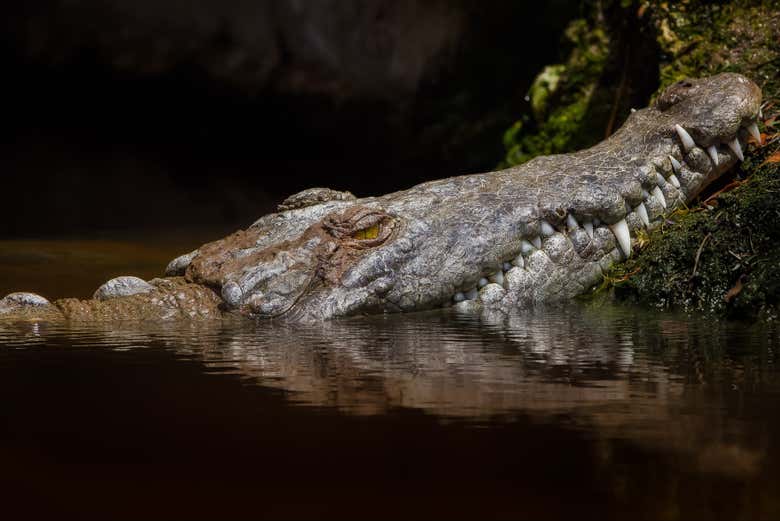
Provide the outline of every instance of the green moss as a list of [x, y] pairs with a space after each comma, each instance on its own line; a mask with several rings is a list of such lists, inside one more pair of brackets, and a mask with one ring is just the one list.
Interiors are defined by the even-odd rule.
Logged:
[[770, 90], [777, 90], [778, 50], [778, 14], [780, 7], [774, 0], [755, 1], [737, 0], [726, 4], [689, 0], [679, 2], [653, 2], [652, 15], [658, 29], [658, 43], [667, 58], [659, 72], [661, 82], [659, 91], [671, 84], [687, 77], [696, 77], [730, 71], [746, 74], [756, 81], [770, 83]]
[[530, 102], [532, 111], [535, 119], [539, 121], [543, 120], [548, 110], [548, 102], [550, 97], [557, 92], [561, 82], [562, 76], [566, 72], [566, 67], [560, 64], [546, 66], [544, 69], [535, 79], [529, 91]]
[[504, 136], [506, 155], [501, 167], [515, 166], [540, 155], [560, 153], [592, 144], [598, 140], [592, 133], [582, 130], [586, 122], [585, 117], [597, 84], [607, 62], [610, 40], [604, 27], [597, 21], [580, 19], [571, 23], [565, 31], [565, 38], [573, 48], [566, 63], [547, 66], [536, 78], [528, 94], [533, 116], [526, 115], [507, 130]]
[[505, 134], [504, 141], [507, 148], [506, 165], [510, 166], [523, 163], [539, 155], [548, 155], [570, 150], [574, 148], [571, 143], [580, 136], [584, 118], [593, 88], [590, 86], [587, 92], [580, 93], [572, 103], [554, 109], [538, 132], [523, 134], [523, 125], [521, 121], [516, 122]]

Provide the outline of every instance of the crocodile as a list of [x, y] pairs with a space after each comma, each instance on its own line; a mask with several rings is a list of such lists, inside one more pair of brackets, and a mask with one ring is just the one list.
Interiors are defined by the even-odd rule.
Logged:
[[508, 309], [571, 299], [600, 282], [609, 266], [631, 254], [638, 231], [660, 225], [669, 213], [692, 200], [707, 186], [742, 159], [746, 144], [762, 140], [757, 125], [761, 104], [761, 89], [741, 74], [725, 73], [714, 76], [680, 81], [665, 89], [650, 107], [633, 111], [619, 130], [591, 148], [572, 153], [539, 157], [521, 165], [498, 171], [435, 180], [383, 196], [358, 198], [350, 193], [323, 188], [305, 190], [286, 199], [275, 212], [264, 216], [248, 227], [172, 260], [162, 278], [146, 281], [132, 277], [118, 277], [101, 286], [90, 300], [63, 299], [53, 302], [33, 293], [13, 293], [0, 300], [0, 317], [43, 317], [76, 320], [161, 320], [177, 318], [222, 318], [233, 315], [312, 322], [348, 315], [410, 311], [452, 306], [459, 310]]

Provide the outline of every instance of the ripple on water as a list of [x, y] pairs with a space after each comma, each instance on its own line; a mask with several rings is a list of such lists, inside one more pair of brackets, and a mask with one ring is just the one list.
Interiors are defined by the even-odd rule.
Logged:
[[[774, 355], [780, 343], [776, 326], [739, 324], [640, 309], [574, 306], [498, 316], [463, 316], [443, 310], [427, 313], [357, 318], [304, 327], [272, 322], [228, 322], [73, 324], [17, 323], [0, 325], [0, 392], [4, 398], [5, 427], [12, 429], [16, 443], [6, 457], [16, 457], [20, 440], [33, 448], [15, 460], [15, 476], [33, 468], [36, 478], [58, 472], [43, 459], [31, 468], [27, 461], [42, 448], [61, 459], [132, 460], [151, 452], [165, 473], [183, 461], [209, 460], [210, 491], [223, 489], [226, 460], [231, 473], [251, 460], [274, 482], [292, 483], [309, 498], [324, 482], [343, 482], [354, 491], [354, 476], [368, 476], [367, 483], [397, 496], [397, 469], [414, 469], [433, 483], [468, 480], [469, 494], [484, 483], [484, 500], [549, 512], [549, 497], [592, 496], [592, 491], [627, 494], [610, 503], [613, 512], [630, 503], [661, 517], [687, 500], [687, 517], [711, 517], [711, 505], [696, 498], [712, 498], [714, 485], [727, 480], [733, 499], [722, 512], [734, 517], [753, 512], [769, 518], [777, 506], [770, 502], [780, 480], [780, 466], [774, 440], [780, 439], [780, 381]], [[318, 477], [312, 485], [301, 484], [298, 470]], [[501, 496], [492, 495], [509, 479], [517, 485]], [[582, 513], [563, 502], [561, 518]], [[186, 482], [192, 472], [188, 466], [172, 482]], [[126, 479], [124, 466], [113, 473], [113, 483]], [[524, 489], [535, 491], [518, 504], [516, 494]], [[448, 492], [446, 504], [464, 496]], [[752, 483], [743, 494], [734, 483]], [[56, 487], [67, 487], [72, 473]]]
[[307, 326], [268, 322], [191, 322], [156, 324], [130, 323], [60, 325], [21, 323], [0, 325], [0, 344], [6, 349], [58, 349], [73, 352], [90, 349], [134, 352], [140, 350], [171, 354], [177, 359], [198, 361], [204, 374], [235, 374], [256, 385], [284, 390], [299, 404], [334, 408], [347, 413], [379, 414], [398, 407], [420, 409], [439, 416], [488, 417], [519, 413], [546, 415], [631, 403], [634, 408], [640, 400], [663, 410], [683, 398], [686, 386], [707, 378], [734, 379], [741, 364], [759, 364], [768, 378], [777, 376], [772, 354], [777, 344], [777, 331], [767, 326], [750, 326], [627, 308], [590, 309], [576, 306], [496, 316], [463, 316], [445, 311], [348, 319]]

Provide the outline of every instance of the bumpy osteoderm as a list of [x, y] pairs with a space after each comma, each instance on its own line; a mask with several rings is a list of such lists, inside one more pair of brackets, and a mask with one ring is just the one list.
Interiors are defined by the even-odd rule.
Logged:
[[[512, 169], [433, 181], [385, 196], [357, 199], [349, 193], [317, 188], [289, 197], [274, 214], [264, 216], [248, 228], [171, 261], [165, 273], [172, 279], [151, 280], [149, 286], [135, 278], [107, 282], [93, 301], [59, 301], [52, 304], [66, 316], [111, 318], [113, 308], [122, 316], [134, 313], [125, 302], [138, 306], [154, 300], [165, 312], [146, 316], [212, 316], [226, 312], [300, 320], [320, 320], [349, 314], [406, 311], [454, 305], [460, 308], [490, 307], [505, 308], [571, 298], [601, 280], [603, 273], [612, 263], [631, 254], [632, 240], [638, 230], [656, 225], [670, 212], [693, 197], [742, 158], [748, 139], [761, 140], [755, 120], [762, 99], [759, 87], [739, 74], [723, 74], [711, 77], [680, 82], [667, 89], [652, 107], [633, 112], [618, 132], [592, 148], [570, 154], [540, 157]], [[0, 317], [26, 306], [18, 293], [13, 302], [0, 301]], [[160, 299], [178, 291], [186, 297], [160, 306]]]

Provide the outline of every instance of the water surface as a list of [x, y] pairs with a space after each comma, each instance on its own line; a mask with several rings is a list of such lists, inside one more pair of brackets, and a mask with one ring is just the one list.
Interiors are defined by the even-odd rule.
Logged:
[[466, 316], [447, 311], [346, 319], [305, 327], [266, 322], [133, 323], [62, 325], [23, 322], [0, 325], [0, 458], [2, 465], [3, 517], [114, 518], [401, 518], [665, 518], [771, 519], [780, 516], [780, 418], [780, 378], [776, 357], [780, 336], [776, 324], [744, 324], [637, 308], [571, 306], [505, 315]]

